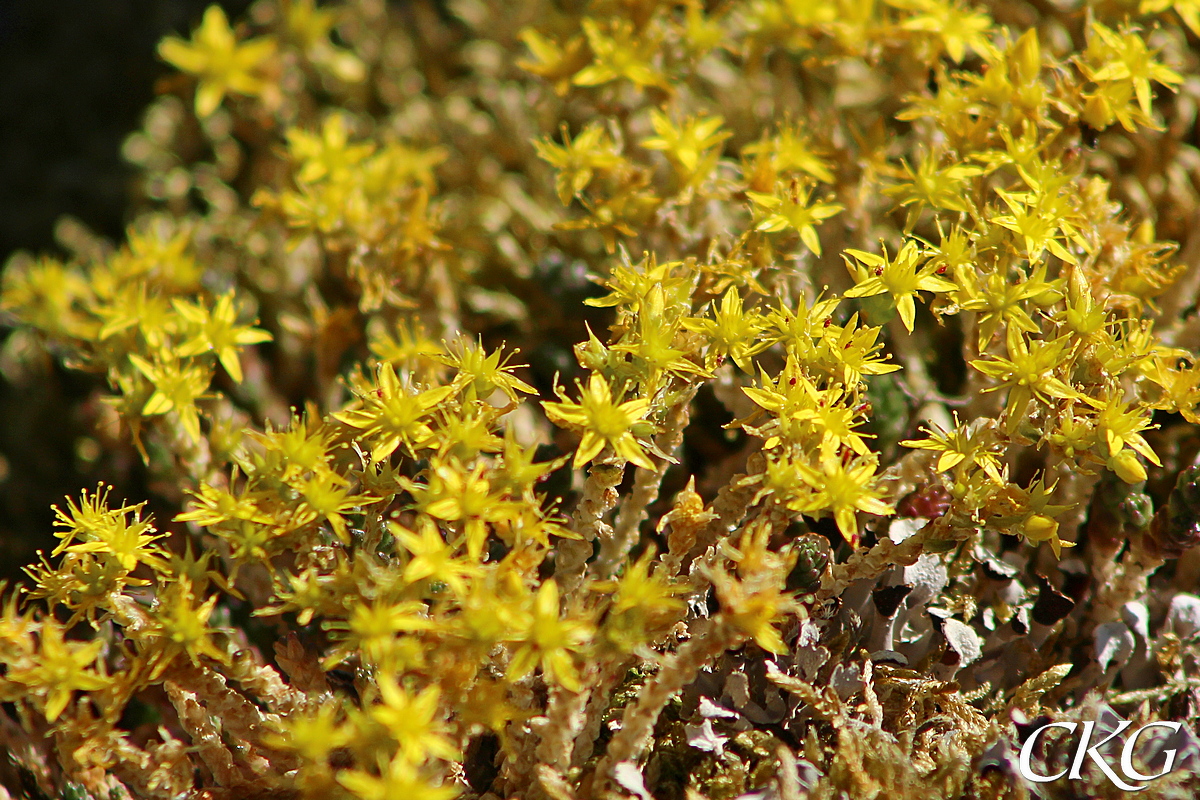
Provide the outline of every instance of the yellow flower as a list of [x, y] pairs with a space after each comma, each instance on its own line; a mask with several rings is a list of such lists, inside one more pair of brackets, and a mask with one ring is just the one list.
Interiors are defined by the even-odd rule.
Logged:
[[289, 156], [298, 166], [295, 178], [298, 184], [310, 184], [325, 179], [332, 181], [345, 180], [352, 171], [360, 169], [363, 161], [375, 153], [376, 146], [370, 142], [354, 144], [349, 144], [350, 124], [345, 113], [338, 112], [326, 117], [319, 134], [299, 128], [290, 129], [286, 134]]
[[1141, 431], [1158, 427], [1150, 423], [1150, 411], [1142, 406], [1120, 401], [1119, 389], [1110, 389], [1103, 400], [1103, 404], [1096, 418], [1096, 429], [1104, 435], [1109, 457], [1115, 457], [1124, 452], [1124, 448], [1130, 448], [1157, 466], [1162, 466], [1162, 462], [1141, 434]]
[[712, 307], [713, 319], [688, 317], [682, 321], [686, 329], [704, 334], [709, 340], [710, 346], [706, 366], [710, 369], [718, 365], [725, 356], [731, 357], [740, 369], [750, 373], [753, 369], [752, 357], [769, 346], [769, 341], [760, 341], [758, 335], [768, 324], [765, 318], [755, 310], [745, 310], [742, 298], [736, 288], [730, 287], [723, 297], [720, 304]]
[[823, 158], [823, 153], [814, 148], [808, 135], [795, 123], [789, 122], [782, 125], [777, 135], [743, 147], [741, 151], [743, 155], [755, 155], [768, 157], [773, 170], [780, 173], [795, 172], [802, 172], [824, 183], [832, 184], [836, 181], [828, 161]]
[[1020, 533], [1028, 540], [1035, 542], [1048, 542], [1055, 554], [1056, 558], [1061, 558], [1061, 548], [1074, 546], [1073, 542], [1064, 541], [1059, 538], [1059, 524], [1053, 517], [1068, 509], [1069, 505], [1053, 505], [1048, 502], [1055, 488], [1057, 482], [1046, 488], [1043, 476], [1024, 490], [1018, 490], [1026, 510], [1021, 521]]
[[1103, 65], [1089, 75], [1090, 79], [1101, 86], [1096, 95], [1100, 95], [1111, 84], [1121, 88], [1125, 86], [1132, 88], [1140, 111], [1146, 116], [1150, 115], [1152, 92], [1150, 84], [1153, 80], [1173, 91], [1177, 85], [1183, 83], [1183, 76], [1156, 60], [1156, 52], [1147, 47], [1146, 43], [1134, 30], [1123, 29], [1119, 34], [1098, 22], [1093, 22], [1088, 54], [1102, 61]]
[[597, 456], [607, 446], [623, 459], [646, 469], [654, 469], [654, 465], [631, 429], [643, 418], [650, 405], [650, 399], [637, 399], [619, 403], [614, 400], [608, 383], [602, 375], [592, 373], [587, 388], [581, 387], [580, 403], [564, 402], [542, 402], [546, 413], [554, 424], [582, 431], [583, 437], [575, 455], [573, 466], [580, 467]]
[[495, 523], [512, 518], [519, 509], [519, 504], [501, 499], [493, 493], [483, 464], [478, 463], [469, 472], [454, 459], [444, 463], [433, 463], [428, 485], [415, 486], [412, 490], [416, 507], [431, 517], [462, 524], [462, 535], [466, 543], [470, 559], [478, 559], [483, 551], [488, 535], [488, 523]]
[[199, 81], [195, 96], [195, 111], [198, 117], [207, 117], [215, 111], [227, 93], [257, 96], [263, 94], [270, 85], [257, 73], [264, 62], [275, 53], [276, 41], [269, 37], [260, 37], [239, 45], [222, 8], [214, 4], [205, 11], [202, 23], [189, 43], [177, 37], [169, 37], [160, 43], [158, 50], [160, 57], [183, 71], [198, 77]]
[[1036, 304], [1046, 299], [1057, 297], [1060, 293], [1061, 279], [1046, 281], [1047, 265], [1041, 262], [1028, 276], [1020, 275], [1020, 280], [1010, 281], [1000, 269], [989, 274], [983, 279], [982, 287], [974, 269], [956, 270], [956, 274], [962, 274], [962, 293], [967, 299], [960, 302], [961, 309], [978, 313], [978, 330], [977, 349], [983, 353], [1001, 324], [1006, 324], [1008, 332], [1014, 329], [1036, 334], [1040, 329], [1023, 307], [1023, 303], [1031, 302]]
[[377, 389], [367, 387], [362, 396], [362, 408], [333, 414], [334, 419], [360, 431], [365, 438], [374, 441], [370, 456], [372, 461], [377, 462], [389, 458], [402, 443], [411, 453], [428, 445], [433, 437], [433, 430], [427, 423], [428, 417], [436, 407], [456, 392], [456, 386], [435, 387], [421, 392], [413, 392], [403, 385], [392, 366], [385, 363], [378, 367]]
[[547, 137], [534, 141], [534, 146], [540, 158], [558, 169], [555, 183], [557, 194], [563, 205], [568, 205], [572, 198], [587, 188], [596, 172], [610, 170], [618, 166], [622, 160], [615, 143], [600, 124], [592, 123], [587, 126], [572, 140], [565, 123], [562, 132], [563, 145], [556, 144]]
[[1084, 399], [1081, 394], [1053, 374], [1069, 360], [1071, 343], [1066, 336], [1050, 341], [1041, 340], [1027, 341], [1022, 332], [1010, 325], [1006, 333], [1009, 358], [994, 356], [989, 360], [973, 360], [971, 366], [984, 374], [1002, 381], [998, 385], [984, 389], [984, 393], [1008, 387], [1009, 391], [1006, 408], [1008, 431], [1015, 430], [1030, 400], [1035, 397], [1049, 404], [1052, 399]]
[[889, 0], [889, 4], [917, 12], [900, 24], [903, 30], [933, 34], [939, 38], [947, 54], [956, 63], [962, 63], [968, 49], [980, 53], [989, 46], [988, 37], [994, 23], [986, 13], [970, 10], [958, 2], [949, 2], [945, 0]]
[[857, 546], [859, 538], [858, 526], [855, 512], [859, 510], [878, 515], [891, 515], [894, 509], [880, 499], [882, 492], [874, 486], [876, 476], [874, 459], [858, 457], [847, 466], [838, 455], [832, 453], [821, 459], [820, 470], [804, 464], [796, 465], [804, 481], [817, 492], [807, 503], [807, 508], [793, 510], [813, 511], [828, 510], [832, 513], [842, 535], [853, 546]]
[[453, 383], [463, 388], [467, 400], [486, 400], [497, 388], [513, 402], [518, 401], [518, 393], [531, 394], [537, 393], [535, 389], [512, 374], [514, 370], [528, 365], [508, 363], [519, 351], [515, 350], [503, 355], [500, 348], [488, 354], [481, 342], [472, 343], [469, 339], [463, 338], [448, 346], [446, 354], [433, 357], [438, 361], [459, 371]]
[[190, 338], [175, 349], [179, 355], [190, 356], [208, 352], [215, 353], [222, 366], [234, 381], [240, 383], [243, 378], [238, 352], [239, 347], [271, 341], [273, 337], [267, 331], [249, 326], [236, 326], [237, 312], [233, 303], [233, 292], [220, 296], [212, 309], [203, 305], [174, 300], [172, 304], [177, 313], [191, 325], [194, 331]]
[[814, 255], [821, 256], [821, 246], [815, 227], [820, 222], [841, 212], [844, 206], [836, 203], [822, 202], [810, 203], [812, 188], [801, 188], [801, 183], [794, 179], [787, 187], [773, 195], [747, 192], [749, 198], [758, 209], [760, 217], [755, 230], [767, 232], [776, 232], [791, 228], [798, 232], [802, 241]]
[[732, 135], [730, 131], [722, 131], [723, 117], [690, 117], [677, 127], [664, 112], [651, 110], [652, 125], [658, 135], [641, 141], [642, 147], [653, 150], [663, 151], [683, 168], [684, 173], [690, 175], [707, 155], [710, 150]]
[[425, 579], [442, 582], [460, 596], [467, 594], [466, 578], [478, 576], [480, 570], [475, 564], [455, 556], [454, 549], [443, 537], [434, 523], [427, 518], [420, 518], [420, 534], [408, 530], [393, 522], [390, 529], [397, 539], [412, 557], [404, 569], [403, 579], [410, 583]]
[[858, 326], [859, 312], [854, 312], [844, 326], [830, 325], [821, 340], [818, 352], [821, 361], [828, 365], [834, 378], [849, 387], [858, 383], [864, 375], [879, 375], [886, 374], [902, 369], [899, 365], [885, 362], [885, 358], [876, 355], [883, 345], [876, 341], [881, 328], [877, 326]]
[[676, 596], [686, 592], [686, 585], [669, 583], [664, 578], [665, 569], [651, 572], [651, 566], [654, 559], [654, 550], [651, 546], [637, 561], [627, 566], [623, 575], [618, 579], [593, 582], [591, 590], [612, 597], [604, 615], [603, 633], [606, 639], [621, 652], [631, 653], [643, 648], [648, 649], [653, 639], [678, 619], [686, 608], [686, 602]]
[[377, 682], [382, 702], [372, 707], [370, 712], [372, 717], [386, 728], [399, 745], [398, 756], [414, 764], [421, 764], [430, 756], [450, 761], [456, 760], [458, 751], [444, 731], [444, 725], [438, 720], [440, 692], [437, 686], [429, 686], [414, 696], [399, 686], [394, 676], [387, 670], [380, 673]]
[[1046, 250], [1069, 264], [1077, 263], [1076, 257], [1067, 249], [1067, 245], [1074, 243], [1082, 247], [1084, 242], [1074, 223], [1071, 210], [1063, 197], [1042, 193], [1007, 192], [996, 188], [996, 193], [1005, 201], [1010, 213], [993, 215], [989, 220], [1019, 235], [1025, 246], [1024, 254], [1031, 264], [1038, 263]]
[[560, 96], [565, 95], [575, 74], [589, 63], [590, 56], [583, 37], [577, 35], [560, 44], [531, 28], [527, 28], [518, 33], [519, 37], [529, 50], [534, 59], [517, 59], [517, 66], [552, 83], [556, 93]]
[[1037, 542], [1045, 541], [1049, 543], [1057, 558], [1061, 558], [1061, 548], [1066, 547], [1072, 547], [1075, 543], [1061, 540], [1058, 536], [1059, 525], [1056, 520], [1041, 514], [1033, 514], [1026, 521], [1024, 528], [1024, 536], [1027, 540]]
[[30, 693], [44, 699], [43, 714], [52, 724], [68, 705], [74, 691], [97, 691], [108, 685], [108, 678], [91, 668], [106, 643], [100, 639], [85, 643], [64, 641], [60, 627], [50, 618], [42, 622], [40, 651], [32, 666], [11, 667], [4, 677], [6, 681], [28, 687]]
[[333, 46], [329, 39], [329, 34], [337, 20], [337, 10], [330, 8], [317, 9], [315, 0], [292, 0], [287, 7], [287, 25], [291, 34], [296, 38], [310, 60], [314, 63], [325, 68], [340, 80], [350, 83], [357, 83], [365, 79], [367, 72], [365, 64], [352, 52]]
[[342, 476], [327, 470], [320, 470], [311, 476], [294, 480], [291, 485], [302, 500], [294, 521], [300, 524], [306, 524], [323, 518], [328, 521], [340, 541], [348, 545], [351, 540], [343, 514], [378, 499], [367, 495], [351, 495], [347, 487], [348, 481]]
[[948, 292], [957, 288], [955, 284], [938, 276], [937, 270], [942, 269], [929, 262], [921, 267], [922, 255], [914, 240], [908, 239], [894, 259], [889, 259], [886, 248], [881, 256], [850, 248], [844, 252], [860, 263], [856, 264], [846, 259], [847, 267], [856, 280], [856, 285], [846, 292], [844, 296], [853, 298], [868, 297], [884, 293], [890, 294], [906, 329], [911, 333], [914, 329], [915, 311], [914, 297], [917, 291]]
[[154, 621], [150, 627], [150, 631], [157, 641], [159, 647], [153, 673], [156, 677], [177, 655], [186, 654], [193, 664], [199, 664], [199, 656], [205, 656], [222, 663], [228, 663], [228, 656], [216, 647], [211, 637], [217, 630], [207, 625], [219, 598], [218, 594], [211, 595], [197, 606], [195, 592], [190, 578], [181, 575], [161, 593], [153, 613]]
[[533, 601], [533, 607], [524, 627], [513, 640], [519, 641], [509, 665], [507, 676], [510, 681], [516, 681], [528, 674], [536, 665], [540, 665], [547, 682], [557, 683], [570, 691], [577, 692], [581, 689], [578, 673], [575, 667], [573, 653], [580, 651], [591, 638], [591, 626], [579, 621], [560, 618], [558, 585], [552, 580], [547, 580], [540, 587]]
[[395, 797], [407, 800], [449, 800], [458, 794], [458, 790], [451, 786], [440, 786], [434, 785], [420, 776], [417, 766], [398, 752], [392, 759], [385, 772], [380, 776], [361, 770], [342, 770], [337, 773], [337, 781], [355, 797], [365, 800], [390, 800]]
[[[98, 553], [106, 555], [118, 564], [121, 570], [133, 571], [140, 561], [152, 565], [162, 565], [163, 550], [154, 542], [167, 536], [157, 532], [150, 520], [141, 518], [141, 510], [144, 504], [112, 510], [104, 524], [85, 531], [86, 540], [80, 543], [57, 548], [56, 553], [63, 550], [73, 553]], [[132, 521], [127, 517], [131, 511], [133, 515]]]
[[621, 20], [611, 23], [607, 35], [593, 19], [585, 18], [581, 23], [594, 59], [592, 63], [574, 76], [573, 83], [580, 86], [596, 86], [620, 79], [629, 80], [640, 88], [651, 86], [668, 87], [667, 82], [661, 71], [654, 63], [659, 54], [660, 44], [656, 37], [647, 35], [645, 31], [637, 32], [628, 20]]
[[334, 637], [342, 639], [323, 661], [324, 667], [328, 669], [358, 654], [373, 664], [383, 664], [388, 663], [399, 634], [428, 630], [434, 627], [434, 621], [428, 617], [426, 605], [420, 601], [410, 600], [391, 602], [380, 600], [368, 603], [360, 600], [345, 620], [330, 620], [322, 623], [322, 628], [334, 632]]
[[129, 360], [154, 387], [154, 391], [141, 409], [141, 414], [145, 416], [155, 416], [175, 411], [183, 427], [193, 442], [200, 441], [201, 435], [197, 402], [208, 388], [211, 375], [210, 369], [201, 365], [192, 364], [185, 366], [167, 350], [162, 350], [153, 364], [135, 354], [129, 354]]
[[906, 160], [902, 161], [905, 181], [884, 190], [885, 194], [899, 198], [901, 206], [914, 206], [909, 215], [910, 224], [905, 227], [910, 229], [922, 210], [926, 207], [967, 213], [971, 211], [970, 202], [970, 188], [967, 181], [984, 173], [982, 167], [953, 163], [939, 170], [940, 156], [932, 150], [925, 150], [916, 169]]
[[936, 426], [920, 428], [930, 438], [919, 440], [905, 440], [898, 443], [902, 446], [940, 453], [935, 468], [937, 472], [947, 472], [962, 464], [974, 464], [981, 468], [993, 482], [999, 485], [1004, 483], [999, 458], [1002, 453], [998, 446], [1002, 444], [996, 434], [995, 427], [976, 423], [961, 426], [955, 413], [956, 428], [947, 433]]

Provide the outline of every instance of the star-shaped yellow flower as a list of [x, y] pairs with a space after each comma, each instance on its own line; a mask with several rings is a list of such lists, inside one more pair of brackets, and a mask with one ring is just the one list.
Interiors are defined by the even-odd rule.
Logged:
[[199, 80], [195, 96], [195, 113], [202, 118], [209, 116], [218, 108], [227, 93], [235, 93], [254, 96], [261, 95], [270, 85], [258, 72], [264, 62], [274, 54], [276, 47], [275, 39], [268, 37], [261, 37], [239, 44], [224, 12], [220, 6], [212, 5], [207, 8], [200, 26], [194, 33], [190, 42], [177, 37], [168, 37], [161, 42], [158, 49], [160, 57], [186, 73], [196, 76]]
[[884, 293], [890, 294], [905, 327], [910, 333], [914, 330], [915, 310], [914, 297], [918, 291], [947, 292], [955, 290], [957, 285], [938, 276], [938, 270], [944, 268], [928, 262], [922, 267], [922, 255], [915, 241], [910, 238], [902, 247], [893, 260], [888, 258], [886, 247], [882, 256], [854, 249], [844, 251], [859, 264], [846, 259], [847, 266], [856, 281], [856, 285], [846, 292], [844, 296], [853, 298], [866, 297]]
[[620, 457], [646, 469], [654, 469], [654, 465], [631, 429], [642, 420], [650, 404], [649, 399], [637, 399], [619, 403], [614, 400], [608, 382], [599, 374], [593, 373], [586, 388], [581, 388], [580, 402], [543, 403], [547, 416], [556, 424], [581, 431], [583, 437], [574, 459], [574, 466], [579, 467], [596, 457], [607, 445]]

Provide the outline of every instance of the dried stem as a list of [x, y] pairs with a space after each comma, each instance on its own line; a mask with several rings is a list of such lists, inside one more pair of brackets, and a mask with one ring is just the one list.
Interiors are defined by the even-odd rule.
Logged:
[[697, 632], [663, 663], [658, 673], [644, 685], [636, 701], [625, 709], [620, 728], [609, 743], [605, 754], [598, 764], [592, 779], [592, 797], [604, 797], [611, 779], [611, 770], [620, 763], [637, 760], [646, 747], [657, 720], [670, 698], [692, 681], [702, 667], [727, 650], [738, 646], [745, 638], [722, 613], [713, 619], [710, 630]]
[[234, 655], [230, 669], [230, 677], [237, 681], [243, 688], [255, 694], [270, 710], [284, 715], [302, 710], [308, 705], [308, 699], [304, 693], [284, 682], [278, 671], [269, 664], [258, 663], [252, 650], [243, 650]]
[[582, 497], [575, 510], [572, 521], [572, 528], [583, 537], [578, 540], [564, 540], [559, 543], [556, 558], [555, 579], [559, 585], [560, 595], [565, 599], [579, 587], [585, 573], [587, 562], [593, 551], [593, 543], [598, 537], [603, 541], [612, 536], [612, 527], [604, 521], [605, 515], [614, 508], [618, 500], [617, 488], [623, 479], [626, 461], [619, 459], [612, 459], [611, 452], [606, 450], [591, 466]]
[[[587, 691], [573, 692], [560, 686], [552, 686], [550, 693], [546, 716], [538, 732], [540, 740], [535, 751], [539, 762], [551, 768], [559, 775], [564, 774], [570, 765], [574, 740], [585, 722], [585, 711], [592, 692]], [[591, 674], [596, 670], [588, 670], [583, 677], [584, 685], [591, 686]]]
[[877, 578], [893, 566], [910, 566], [916, 563], [923, 551], [925, 542], [936, 538], [935, 533], [952, 538], [953, 530], [946, 521], [947, 517], [943, 516], [931, 522], [921, 530], [898, 544], [886, 537], [869, 549], [860, 549], [841, 564], [835, 564], [822, 578], [821, 585], [816, 598], [821, 601], [840, 596], [853, 582], [860, 580]]
[[1148, 551], [1142, 546], [1142, 537], [1133, 537], [1129, 548], [1116, 567], [1110, 579], [1098, 584], [1091, 608], [1092, 622], [1096, 625], [1120, 619], [1123, 606], [1128, 602], [1147, 593], [1149, 576], [1165, 563], [1163, 558]]
[[[671, 462], [656, 456], [656, 470], [636, 469], [633, 489], [621, 502], [612, 536], [603, 543], [595, 569], [597, 576], [604, 577], [611, 575], [625, 558], [635, 543], [635, 537], [640, 525], [648, 516], [648, 506], [657, 499], [663, 479]], [[671, 409], [662, 430], [655, 439], [660, 452], [672, 454], [682, 443], [683, 433], [690, 419], [690, 405], [699, 387], [698, 383], [689, 388]]]
[[593, 687], [585, 713], [581, 728], [573, 744], [572, 768], [580, 766], [592, 756], [599, 733], [604, 713], [607, 708], [613, 691], [626, 671], [629, 662], [625, 659], [608, 659], [593, 678]]
[[200, 702], [196, 693], [184, 688], [173, 681], [168, 680], [163, 683], [168, 696], [178, 715], [180, 723], [190, 736], [194, 751], [212, 774], [218, 785], [236, 788], [249, 782], [235, 762], [232, 754], [222, 741], [220, 730], [207, 708]]
[[210, 712], [221, 720], [222, 727], [232, 734], [251, 741], [256, 740], [270, 728], [270, 724], [279, 722], [278, 715], [265, 713], [239, 693], [229, 687], [224, 676], [212, 670], [194, 666], [185, 660], [180, 660], [168, 670], [165, 678], [187, 687], [196, 694]]
[[[513, 722], [509, 726], [505, 749], [505, 755], [496, 784], [496, 789], [504, 788], [507, 792], [501, 796], [510, 796], [521, 793], [531, 783], [530, 778], [534, 773], [537, 763], [537, 737], [530, 725], [520, 722]], [[537, 703], [531, 685], [532, 677], [526, 677], [513, 685], [511, 696], [514, 706], [522, 712], [533, 712]]]
[[699, 533], [696, 542], [684, 563], [689, 563], [728, 533], [730, 529], [744, 518], [757, 491], [754, 486], [745, 484], [745, 478], [763, 472], [766, 462], [761, 451], [751, 455], [747, 461], [747, 472], [736, 476], [721, 488], [710, 506], [709, 511], [716, 515]]

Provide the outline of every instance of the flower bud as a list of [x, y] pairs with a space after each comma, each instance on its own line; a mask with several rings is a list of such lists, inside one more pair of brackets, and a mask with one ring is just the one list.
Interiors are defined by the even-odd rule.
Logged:
[[1024, 537], [1031, 541], [1048, 541], [1056, 536], [1059, 526], [1056, 520], [1041, 514], [1033, 514], [1027, 520], [1024, 527]]
[[1131, 484], [1147, 480], [1147, 472], [1133, 451], [1128, 449], [1123, 449], [1115, 455], [1110, 457], [1107, 462], [1107, 467], [1116, 474], [1124, 481]]
[[800, 592], [810, 592], [816, 589], [830, 558], [828, 543], [819, 537], [808, 535], [797, 539], [795, 546], [797, 554], [796, 562], [786, 580], [787, 591]]

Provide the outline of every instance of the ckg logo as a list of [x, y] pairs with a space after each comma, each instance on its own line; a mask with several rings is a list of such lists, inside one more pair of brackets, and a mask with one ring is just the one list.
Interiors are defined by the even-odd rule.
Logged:
[[[1077, 780], [1087, 758], [1119, 789], [1130, 792], [1137, 792], [1147, 788], [1146, 783], [1169, 773], [1174, 769], [1178, 750], [1164, 749], [1161, 754], [1165, 759], [1161, 771], [1145, 775], [1136, 769], [1133, 762], [1139, 739], [1146, 733], [1156, 728], [1166, 729], [1177, 735], [1184, 723], [1161, 721], [1148, 724], [1131, 733], [1124, 741], [1115, 764], [1110, 760], [1115, 753], [1115, 743], [1133, 724], [1127, 720], [1121, 720], [1107, 736], [1093, 743], [1096, 726], [1095, 721], [1073, 722], [1051, 722], [1031, 733], [1020, 749], [1019, 766], [1022, 777], [1033, 783], [1048, 783], [1062, 779]], [[1034, 749], [1039, 739], [1049, 731], [1057, 728], [1072, 734], [1081, 727], [1079, 740], [1071, 765], [1057, 774], [1042, 775], [1035, 772], [1031, 763]]]

